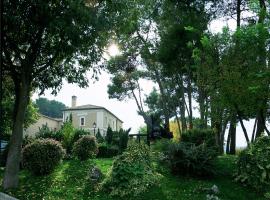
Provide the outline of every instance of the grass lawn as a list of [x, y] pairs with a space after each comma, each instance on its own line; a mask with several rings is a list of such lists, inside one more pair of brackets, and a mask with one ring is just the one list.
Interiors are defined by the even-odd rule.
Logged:
[[[9, 191], [9, 194], [21, 200], [70, 200], [74, 199], [79, 200], [87, 199], [96, 200], [104, 200], [111, 199], [106, 194], [98, 193], [92, 193], [90, 184], [87, 180], [87, 175], [89, 167], [92, 163], [96, 165], [106, 174], [112, 164], [113, 159], [96, 159], [94, 160], [82, 161], [75, 160], [65, 161], [51, 174], [47, 176], [39, 177], [32, 176], [30, 173], [24, 170], [20, 172], [20, 186], [17, 190]], [[148, 193], [138, 199], [155, 200], [206, 200], [206, 193], [201, 190], [203, 188], [210, 187], [216, 184], [220, 190], [220, 194], [219, 197], [223, 200], [263, 200], [262, 195], [257, 194], [249, 188], [245, 188], [232, 181], [232, 170], [235, 157], [231, 156], [223, 156], [218, 158], [216, 165], [218, 173], [212, 179], [202, 180], [185, 177], [176, 177], [165, 171], [162, 173], [163, 177], [159, 187], [152, 187]], [[1, 169], [0, 174], [1, 183], [3, 176], [3, 169]]]

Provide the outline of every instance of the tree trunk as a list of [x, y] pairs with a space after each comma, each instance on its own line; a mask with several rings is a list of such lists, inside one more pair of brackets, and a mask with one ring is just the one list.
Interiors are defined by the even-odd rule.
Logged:
[[179, 133], [179, 137], [181, 137], [182, 133], [181, 127], [178, 115], [177, 116], [177, 112], [175, 109], [175, 115], [177, 122]]
[[241, 12], [241, 0], [237, 0], [237, 9], [236, 7], [237, 11], [237, 28], [240, 28]]
[[183, 80], [180, 74], [178, 78], [179, 79], [177, 79], [180, 90], [180, 103], [179, 101], [180, 114], [181, 120], [182, 132], [186, 131], [187, 127], [186, 119], [185, 114], [185, 102], [184, 87]]
[[20, 88], [18, 92], [15, 95], [16, 101], [15, 99], [14, 114], [14, 120], [12, 133], [11, 138], [9, 144], [9, 150], [6, 165], [3, 182], [3, 188], [6, 189], [15, 188], [18, 186], [19, 180], [19, 168], [21, 157], [21, 148], [23, 136], [23, 125], [25, 117], [25, 113], [29, 102], [29, 98], [30, 94], [29, 87], [25, 81], [23, 81], [19, 88]]
[[230, 135], [230, 149], [229, 154], [230, 154], [234, 155], [236, 151], [236, 117], [234, 113], [231, 119], [230, 127], [229, 131]]
[[257, 116], [256, 116], [254, 124], [253, 129], [251, 140], [251, 142], [252, 144], [255, 140], [255, 132], [257, 124]]
[[188, 77], [188, 87], [187, 85], [188, 89], [188, 99], [189, 103], [188, 101], [189, 105], [189, 129], [193, 129], [193, 121], [192, 106], [192, 87], [190, 77]]
[[250, 141], [245, 127], [241, 116], [238, 112], [238, 118], [240, 122], [240, 124], [244, 133], [245, 138], [248, 146], [250, 142]]
[[224, 139], [227, 126], [228, 122], [228, 119], [224, 120], [223, 126], [221, 132], [220, 138], [220, 142], [221, 146], [219, 146], [223, 148], [220, 148], [221, 155], [222, 154], [224, 154]]
[[259, 137], [261, 136], [264, 131], [265, 127], [265, 120], [264, 116], [263, 109], [260, 109], [257, 115], [257, 126], [255, 140]]
[[199, 108], [200, 116], [200, 127], [203, 128], [207, 128], [203, 126], [205, 126], [205, 100], [202, 89], [201, 90], [199, 86], [198, 93]]
[[155, 78], [158, 84], [161, 96], [161, 98], [163, 109], [162, 108], [163, 112], [163, 113], [165, 117], [165, 127], [164, 127], [167, 133], [171, 132], [170, 131], [169, 121], [170, 115], [168, 107], [167, 96], [167, 95], [164, 88], [163, 83], [160, 76], [159, 71], [155, 68], [154, 67]]
[[217, 122], [216, 122], [214, 126], [215, 134], [216, 144], [220, 151], [221, 152], [222, 152], [223, 146], [221, 143], [220, 137], [221, 135], [221, 124]]
[[226, 145], [226, 154], [229, 154], [230, 152], [230, 146], [231, 141], [231, 137], [230, 133], [231, 135], [230, 130], [228, 133]]

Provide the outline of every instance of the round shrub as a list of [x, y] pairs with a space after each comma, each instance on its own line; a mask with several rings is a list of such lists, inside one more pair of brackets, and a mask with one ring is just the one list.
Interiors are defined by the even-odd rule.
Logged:
[[258, 191], [267, 192], [266, 190], [270, 191], [269, 190], [270, 186], [270, 137], [268, 137], [264, 136], [264, 137], [259, 138], [255, 143], [250, 145], [247, 149], [243, 150], [239, 155], [237, 162], [237, 166], [236, 181], [238, 181], [246, 185], [248, 185], [252, 187]]
[[53, 171], [55, 167], [59, 164], [62, 159], [64, 155], [64, 150], [59, 142], [52, 139], [39, 139], [30, 144], [26, 145], [23, 149], [22, 154], [22, 158], [23, 166], [30, 171], [36, 175], [41, 175], [48, 174]]
[[206, 146], [206, 144], [202, 144], [198, 146], [196, 146], [191, 143], [187, 143], [182, 142], [178, 143], [174, 143], [170, 144], [168, 149], [167, 156], [168, 162], [171, 169], [174, 174], [189, 175], [199, 177], [204, 177], [212, 175], [214, 172], [214, 161], [217, 156], [217, 152], [213, 149]]
[[93, 158], [97, 155], [98, 151], [98, 146], [96, 140], [97, 139], [93, 136], [85, 135], [87, 136], [82, 136], [78, 141], [74, 143], [73, 152], [74, 155], [81, 160], [85, 160], [89, 158]]
[[107, 177], [102, 184], [103, 190], [107, 192], [112, 196], [131, 198], [131, 197], [138, 196], [147, 191], [152, 185], [158, 184], [159, 178], [158, 174], [152, 169], [154, 169], [151, 163], [149, 147], [145, 145], [140, 144], [136, 144], [128, 147], [127, 151], [123, 152], [123, 154], [117, 157], [113, 163], [112, 169]]

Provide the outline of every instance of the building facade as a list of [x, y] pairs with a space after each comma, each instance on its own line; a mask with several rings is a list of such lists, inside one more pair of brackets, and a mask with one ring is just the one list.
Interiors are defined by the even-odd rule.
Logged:
[[72, 96], [72, 102], [71, 107], [64, 110], [63, 111], [63, 121], [67, 121], [71, 119], [73, 126], [78, 129], [83, 129], [89, 131], [93, 134], [95, 132], [96, 134], [99, 128], [101, 134], [104, 136], [106, 133], [107, 129], [110, 125], [113, 131], [119, 131], [122, 127], [123, 121], [121, 120], [115, 115], [107, 109], [103, 107], [99, 106], [91, 105], [87, 105], [77, 106], [77, 98], [76, 96]]
[[62, 124], [62, 119], [57, 119], [46, 116], [45, 115], [39, 114], [39, 118], [35, 123], [30, 125], [27, 129], [24, 130], [24, 135], [33, 136], [34, 136], [38, 133], [40, 128], [44, 125], [47, 125], [49, 129], [54, 130], [56, 131], [60, 129]]

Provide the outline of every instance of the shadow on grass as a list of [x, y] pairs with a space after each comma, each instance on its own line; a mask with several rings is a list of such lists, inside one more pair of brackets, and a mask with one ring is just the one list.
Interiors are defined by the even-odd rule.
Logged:
[[[25, 170], [20, 171], [19, 188], [15, 189], [3, 191], [3, 190], [2, 186], [0, 190], [6, 193], [19, 199], [29, 200], [32, 199], [42, 199], [47, 196], [48, 191], [53, 185], [52, 183], [57, 173], [53, 173], [49, 175], [41, 176], [35, 176], [29, 172]], [[1, 184], [3, 177], [1, 173], [1, 175]]]

